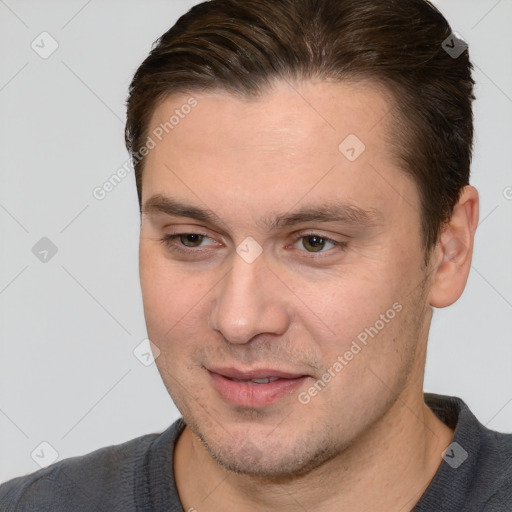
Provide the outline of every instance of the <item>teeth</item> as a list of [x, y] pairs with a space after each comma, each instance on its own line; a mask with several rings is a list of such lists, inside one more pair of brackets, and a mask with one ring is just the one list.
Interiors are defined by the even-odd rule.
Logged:
[[263, 384], [273, 382], [279, 379], [277, 378], [260, 378], [258, 379], [253, 379], [249, 381], [250, 383]]

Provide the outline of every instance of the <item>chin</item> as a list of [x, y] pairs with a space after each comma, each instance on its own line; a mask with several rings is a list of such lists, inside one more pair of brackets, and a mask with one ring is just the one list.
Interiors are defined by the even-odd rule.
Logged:
[[[262, 439], [247, 439], [242, 436], [238, 439], [233, 436], [216, 442], [212, 440], [207, 436], [194, 432], [213, 459], [220, 465], [227, 470], [237, 474], [274, 482], [284, 482], [309, 473], [337, 455], [339, 450], [313, 435], [304, 435], [303, 440], [288, 437], [284, 440], [274, 438], [270, 439], [266, 436]], [[311, 439], [315, 439], [315, 446], [311, 444]]]

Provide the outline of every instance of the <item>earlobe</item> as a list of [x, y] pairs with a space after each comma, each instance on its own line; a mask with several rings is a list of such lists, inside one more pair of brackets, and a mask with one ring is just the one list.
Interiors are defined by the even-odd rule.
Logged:
[[440, 308], [451, 305], [460, 297], [465, 287], [471, 266], [474, 238], [479, 216], [479, 199], [477, 190], [472, 186], [467, 185], [463, 190], [459, 200], [455, 206], [450, 221], [444, 226], [438, 243], [431, 257], [433, 277], [429, 297], [430, 306]]

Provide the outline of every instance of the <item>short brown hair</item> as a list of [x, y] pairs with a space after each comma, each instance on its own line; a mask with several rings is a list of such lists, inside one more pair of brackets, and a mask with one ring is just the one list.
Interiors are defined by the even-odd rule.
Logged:
[[146, 141], [149, 121], [159, 102], [174, 93], [223, 90], [242, 97], [258, 96], [277, 79], [367, 80], [383, 84], [395, 100], [396, 115], [389, 116], [400, 166], [417, 184], [421, 200], [421, 219], [426, 255], [437, 242], [442, 226], [449, 218], [464, 186], [468, 184], [473, 140], [472, 100], [474, 83], [467, 48], [455, 58], [441, 46], [452, 35], [449, 24], [436, 8], [423, 0], [211, 0], [195, 6], [155, 42], [149, 55], [136, 72], [129, 88], [125, 141], [133, 160], [140, 207], [144, 160], [139, 152]]

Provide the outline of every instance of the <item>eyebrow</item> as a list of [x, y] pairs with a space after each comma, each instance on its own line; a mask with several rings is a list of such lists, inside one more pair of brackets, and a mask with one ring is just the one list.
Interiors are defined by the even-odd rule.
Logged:
[[[383, 217], [381, 212], [374, 208], [364, 209], [353, 204], [341, 201], [334, 201], [330, 200], [319, 205], [305, 206], [293, 212], [288, 212], [281, 214], [272, 214], [264, 217], [256, 223], [269, 231], [309, 222], [338, 222], [344, 225], [359, 227], [374, 227], [382, 223]], [[224, 221], [214, 212], [210, 209], [197, 207], [163, 195], [158, 194], [149, 198], [144, 204], [142, 213], [147, 214], [162, 213], [170, 216], [191, 218], [206, 223], [214, 225], [225, 225]]]

